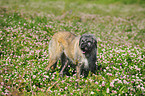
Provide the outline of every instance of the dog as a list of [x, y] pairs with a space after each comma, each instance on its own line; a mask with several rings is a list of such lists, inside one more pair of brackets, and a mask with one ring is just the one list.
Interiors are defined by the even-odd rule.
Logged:
[[83, 76], [87, 76], [89, 72], [89, 71], [94, 72], [97, 70], [97, 64], [96, 66], [97, 56], [97, 41], [95, 37], [91, 34], [84, 34], [81, 36], [76, 36], [75, 34], [68, 32], [58, 32], [56, 33], [55, 33], [49, 43], [49, 63], [47, 67], [45, 68], [48, 72], [49, 71], [51, 67], [53, 70], [56, 66], [58, 60], [61, 59], [62, 66], [61, 67], [60, 76], [63, 76], [63, 72], [65, 68], [66, 68], [68, 63], [70, 63], [70, 62], [76, 66], [76, 70], [77, 74], [76, 75], [79, 80], [81, 73]]

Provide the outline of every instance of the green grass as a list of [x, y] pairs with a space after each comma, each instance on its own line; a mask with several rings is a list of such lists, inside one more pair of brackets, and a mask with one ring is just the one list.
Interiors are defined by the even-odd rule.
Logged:
[[[104, 96], [117, 95], [145, 95], [145, 37], [144, 39], [145, 33], [145, 6], [142, 2], [144, 0], [131, 0], [126, 1], [124, 0], [107, 0], [109, 1], [101, 0], [90, 0], [92, 1], [84, 0], [77, 0], [72, 1], [62, 0], [50, 0], [52, 1], [44, 0], [41, 1], [37, 0], [1, 0], [0, 3], [0, 87], [0, 93], [3, 95], [25, 95], [23, 96], [33, 95], [41, 96], [48, 95], [87, 95], [89, 96], [94, 95], [99, 96], [106, 95]], [[78, 35], [81, 35], [85, 33], [91, 33], [95, 35], [97, 39], [98, 43], [98, 52], [97, 56], [98, 60], [97, 63], [99, 67], [95, 75], [90, 73], [87, 78], [81, 78], [79, 83], [80, 87], [77, 87], [76, 74], [73, 74], [74, 69], [72, 68], [69, 69], [70, 76], [65, 75], [63, 79], [59, 77], [60, 65], [59, 61], [54, 72], [47, 73], [44, 69], [47, 65], [49, 61], [48, 50], [48, 45], [49, 41], [54, 33], [59, 31], [67, 31], [72, 32]], [[47, 91], [48, 87], [51, 90]]]
[[[66, 13], [67, 12], [77, 15], [79, 15], [80, 13], [97, 14], [105, 16], [103, 15], [122, 16], [129, 16], [133, 14], [133, 15], [144, 14], [144, 10], [145, 6], [143, 2], [145, 1], [143, 0], [123, 0], [95, 0], [97, 1], [93, 0], [41, 0], [43, 1], [37, 0], [1, 0], [0, 3], [0, 5], [9, 9], [10, 12], [11, 8], [13, 11], [19, 11], [23, 14], [28, 15], [37, 15], [46, 16], [51, 14], [52, 15], [61, 15]], [[124, 2], [131, 2], [126, 4]]]

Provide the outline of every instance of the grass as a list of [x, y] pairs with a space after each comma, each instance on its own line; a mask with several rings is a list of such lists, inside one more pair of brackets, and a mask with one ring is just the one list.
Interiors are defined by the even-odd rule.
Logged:
[[[114, 0], [110, 0], [106, 4], [104, 0], [94, 1], [89, 1], [85, 0], [83, 3], [81, 0], [75, 1], [66, 1], [68, 0], [56, 1], [58, 0], [50, 1], [44, 0], [40, 2], [39, 0], [22, 0], [7, 0], [1, 0], [0, 3], [0, 71], [0, 93], [3, 95], [36, 95], [40, 96], [47, 95], [89, 95], [87, 96], [96, 95], [103, 95], [107, 96], [114, 95], [145, 95], [145, 37], [145, 18], [145, 5], [139, 3], [143, 0], [138, 0], [138, 3], [133, 0], [134, 3], [125, 3], [124, 4], [125, 0], [121, 0], [117, 2]], [[97, 38], [98, 42], [98, 52], [97, 56], [98, 60], [97, 63], [99, 67], [95, 75], [90, 73], [87, 78], [81, 78], [79, 85], [77, 88], [76, 74], [72, 72], [75, 70], [71, 68], [69, 70], [70, 75], [65, 75], [64, 78], [59, 78], [60, 65], [59, 61], [57, 67], [54, 72], [47, 73], [44, 69], [47, 65], [49, 61], [48, 52], [48, 45], [49, 41], [54, 33], [60, 31], [69, 31], [79, 35], [86, 33], [90, 33], [94, 34]]]

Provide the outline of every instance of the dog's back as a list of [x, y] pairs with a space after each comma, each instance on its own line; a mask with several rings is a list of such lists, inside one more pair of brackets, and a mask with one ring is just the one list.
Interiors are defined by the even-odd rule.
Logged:
[[74, 40], [76, 36], [73, 34], [69, 32], [58, 32], [54, 34], [52, 38], [52, 42], [54, 40], [60, 44], [61, 44], [65, 47], [68, 47], [69, 45], [73, 40], [73, 38]]
[[[69, 56], [69, 57], [73, 55], [71, 54], [69, 53], [75, 53], [73, 52], [67, 52], [70, 51], [74, 51], [73, 47], [74, 49], [74, 47], [72, 43], [74, 43], [74, 41], [76, 37], [75, 35], [69, 32], [58, 32], [54, 34], [49, 44], [49, 54], [51, 58], [59, 58], [60, 56], [64, 51], [65, 49], [65, 54]], [[53, 54], [57, 54], [57, 56], [55, 55]], [[53, 57], [54, 56], [56, 57]]]

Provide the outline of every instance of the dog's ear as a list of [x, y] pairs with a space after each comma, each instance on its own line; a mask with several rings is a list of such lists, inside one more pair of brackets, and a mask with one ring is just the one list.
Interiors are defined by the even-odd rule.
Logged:
[[81, 44], [81, 40], [83, 36], [81, 36], [79, 40], [79, 47]]

